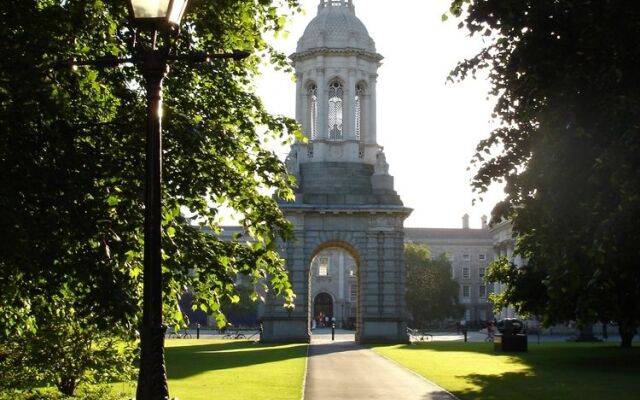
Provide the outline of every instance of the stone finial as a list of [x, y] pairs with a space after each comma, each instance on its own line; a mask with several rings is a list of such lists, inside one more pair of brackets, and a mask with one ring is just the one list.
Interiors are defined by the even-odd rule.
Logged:
[[481, 225], [482, 229], [486, 229], [488, 226], [488, 217], [485, 215], [484, 214], [481, 218]]
[[465, 213], [462, 218], [463, 222], [463, 229], [469, 229], [469, 215]]
[[298, 153], [297, 149], [293, 148], [292, 148], [291, 152], [290, 152], [285, 161], [285, 164], [289, 174], [294, 175], [298, 180], [299, 176], [299, 166]]
[[382, 148], [380, 148], [380, 149], [376, 155], [376, 163], [374, 167], [374, 174], [377, 175], [388, 175], [389, 173], [389, 165], [386, 160], [386, 157]]
[[323, 8], [332, 7], [347, 7], [353, 12], [355, 9], [354, 5], [352, 0], [320, 0], [320, 2], [318, 8], [318, 12], [320, 12]]

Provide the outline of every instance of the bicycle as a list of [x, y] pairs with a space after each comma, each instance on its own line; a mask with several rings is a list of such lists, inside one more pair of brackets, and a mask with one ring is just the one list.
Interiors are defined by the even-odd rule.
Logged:
[[230, 332], [226, 333], [223, 337], [223, 339], [245, 339], [246, 337], [244, 334], [239, 331], [234, 331], [236, 332], [228, 333]]
[[413, 342], [414, 341], [433, 341], [433, 335], [424, 332], [417, 329], [407, 328], [407, 332], [411, 338], [409, 339], [414, 338]]
[[187, 328], [184, 328], [182, 333], [178, 332], [180, 331], [173, 330], [168, 334], [168, 338], [171, 339], [192, 339], [192, 336], [190, 332]]

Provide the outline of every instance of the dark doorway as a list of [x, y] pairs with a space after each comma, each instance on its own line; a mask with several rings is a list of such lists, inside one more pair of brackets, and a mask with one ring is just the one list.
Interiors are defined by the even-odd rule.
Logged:
[[320, 293], [315, 297], [314, 302], [314, 318], [316, 321], [317, 326], [322, 327], [328, 326], [333, 316], [333, 299], [329, 294], [325, 293]]

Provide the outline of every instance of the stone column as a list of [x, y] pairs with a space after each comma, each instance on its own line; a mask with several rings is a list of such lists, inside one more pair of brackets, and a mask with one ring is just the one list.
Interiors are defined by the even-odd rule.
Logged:
[[[296, 79], [296, 121], [305, 121], [304, 104], [306, 97], [306, 91], [303, 85], [303, 79], [304, 77], [302, 73], [295, 73]], [[302, 122], [303, 129], [306, 129], [306, 124]]]
[[[323, 68], [318, 69], [318, 81], [317, 85], [318, 89], [318, 139], [322, 140], [328, 138], [328, 84], [324, 67]], [[323, 62], [322, 56], [319, 61]]]
[[340, 302], [344, 301], [345, 297], [345, 266], [344, 253], [339, 251], [338, 260], [339, 268], [338, 275], [338, 298]]
[[283, 299], [272, 294], [268, 294], [262, 319], [263, 323], [263, 331], [261, 337], [261, 342], [309, 342], [310, 338], [309, 326], [308, 287], [308, 267], [305, 260], [304, 243], [305, 234], [303, 230], [295, 229], [295, 236], [302, 242], [292, 241], [286, 243], [281, 255], [286, 261], [292, 288], [296, 294], [295, 307], [290, 313], [283, 306]]
[[[344, 139], [349, 140], [355, 140], [355, 70], [349, 67], [345, 93], [345, 105], [343, 117], [344, 125]], [[355, 57], [352, 57], [352, 63], [355, 63]]]
[[370, 77], [370, 92], [369, 111], [368, 120], [370, 124], [369, 128], [369, 132], [371, 143], [377, 143], [377, 111], [376, 92], [377, 78], [377, 74], [372, 74]]
[[375, 140], [372, 139], [371, 132], [371, 127], [373, 124], [371, 120], [371, 103], [370, 86], [368, 86], [365, 91], [362, 97], [361, 102], [361, 142], [367, 144], [375, 144]]

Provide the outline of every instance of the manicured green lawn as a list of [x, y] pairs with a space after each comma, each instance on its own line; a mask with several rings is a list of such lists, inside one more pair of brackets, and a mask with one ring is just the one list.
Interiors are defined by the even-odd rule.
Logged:
[[640, 349], [623, 350], [614, 345], [585, 343], [557, 343], [529, 344], [529, 353], [511, 353], [507, 355], [494, 352], [491, 343], [432, 342], [418, 345], [374, 346], [375, 351], [405, 366], [446, 389], [463, 400], [478, 399], [486, 400], [497, 399], [581, 399], [640, 399]]
[[[170, 396], [185, 400], [209, 400], [213, 399], [232, 400], [272, 400], [299, 400], [302, 396], [302, 385], [305, 372], [307, 345], [302, 344], [280, 345], [263, 345], [248, 341], [172, 339], [166, 341], [166, 361]], [[117, 383], [113, 389], [123, 390]]]

